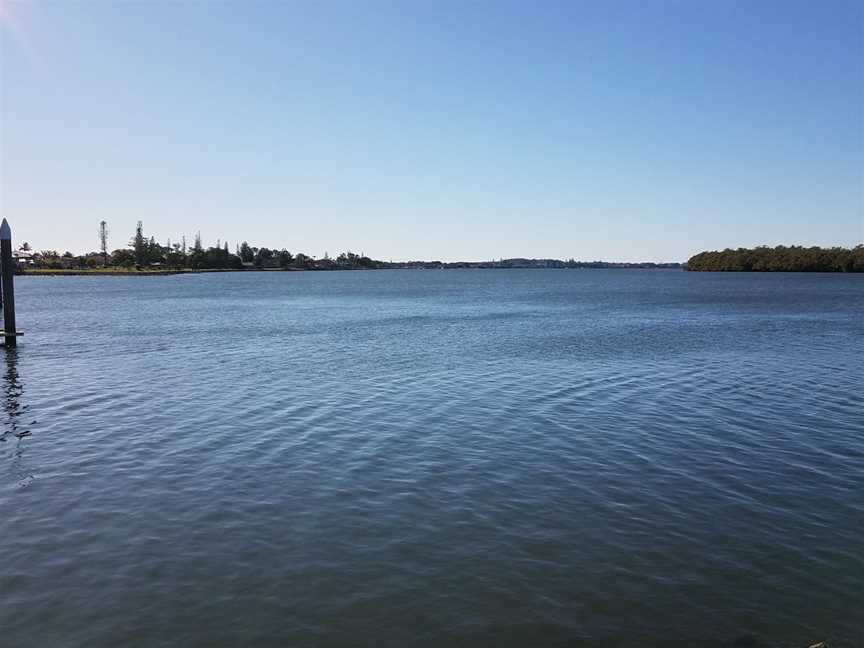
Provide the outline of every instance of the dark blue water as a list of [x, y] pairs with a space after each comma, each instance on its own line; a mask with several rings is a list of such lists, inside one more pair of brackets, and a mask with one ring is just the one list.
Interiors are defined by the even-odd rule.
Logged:
[[28, 332], [17, 350], [1, 354], [3, 435], [0, 444], [0, 646], [721, 646], [757, 640], [768, 646], [796, 646], [830, 638], [838, 646], [864, 643], [864, 276], [707, 274], [670, 271], [519, 271], [515, 270], [225, 274], [158, 277], [26, 277], [17, 279], [19, 323]]

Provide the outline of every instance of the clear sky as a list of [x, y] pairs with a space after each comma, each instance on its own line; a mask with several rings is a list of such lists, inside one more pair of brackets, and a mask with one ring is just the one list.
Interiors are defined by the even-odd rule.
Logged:
[[703, 249], [770, 244], [856, 245], [864, 235], [864, 2], [835, 0], [617, 0], [541, 2], [407, 0], [160, 2], [0, 2], [0, 211], [12, 224], [16, 243], [27, 240], [37, 249], [96, 250], [99, 220], [109, 222], [112, 248], [126, 245], [138, 219], [161, 242], [200, 231], [205, 244], [242, 241], [320, 256], [348, 249], [382, 259], [474, 260], [517, 256], [620, 260], [682, 260]]

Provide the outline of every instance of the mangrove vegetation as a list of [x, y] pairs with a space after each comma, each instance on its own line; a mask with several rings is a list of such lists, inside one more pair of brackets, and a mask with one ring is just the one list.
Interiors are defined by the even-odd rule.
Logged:
[[686, 269], [692, 271], [787, 272], [864, 272], [864, 245], [859, 245], [851, 249], [838, 247], [828, 248], [792, 246], [786, 246], [727, 249], [720, 251], [705, 251], [691, 257], [686, 264]]

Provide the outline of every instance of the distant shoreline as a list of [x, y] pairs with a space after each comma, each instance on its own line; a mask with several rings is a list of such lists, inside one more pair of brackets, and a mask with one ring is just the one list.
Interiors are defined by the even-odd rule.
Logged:
[[322, 272], [409, 270], [457, 270], [461, 269], [514, 270], [541, 270], [545, 269], [564, 270], [632, 270], [636, 269], [653, 270], [682, 270], [683, 266], [646, 266], [634, 264], [632, 265], [612, 265], [600, 267], [560, 268], [475, 266], [470, 265], [427, 267], [346, 268], [247, 268], [237, 269], [233, 268], [163, 269], [120, 270], [111, 268], [65, 269], [24, 269], [16, 273], [20, 276], [160, 276], [212, 273], [252, 273], [263, 272], [267, 273]]
[[744, 274], [861, 274], [860, 270], [844, 271], [840, 270], [710, 270], [689, 268], [683, 264], [678, 267], [642, 267], [638, 266], [626, 267], [614, 266], [604, 267], [560, 268], [537, 268], [529, 267], [521, 268], [481, 267], [469, 266], [465, 267], [411, 268], [350, 268], [330, 269], [308, 268], [246, 268], [242, 269], [226, 268], [196, 269], [163, 269], [133, 270], [99, 269], [35, 269], [19, 270], [16, 274], [20, 276], [89, 276], [134, 277], [184, 275], [193, 274], [233, 273], [302, 273], [409, 270], [423, 271], [428, 270], [555, 270], [587, 271], [596, 270], [618, 270], [687, 271], [705, 273]]
[[[381, 261], [347, 253], [335, 258], [315, 259], [302, 254], [294, 258], [284, 250], [275, 254], [266, 249], [248, 248], [255, 261], [242, 261], [240, 256], [230, 254], [225, 247], [192, 253], [198, 256], [190, 264], [187, 255], [175, 260], [165, 256], [157, 256], [158, 262], [115, 265], [101, 265], [102, 258], [95, 254], [66, 260], [76, 263], [63, 263], [68, 267], [59, 267], [56, 262], [50, 267], [37, 263], [19, 268], [19, 274], [26, 276], [155, 276], [220, 272], [326, 272], [356, 270], [441, 270], [464, 269], [526, 270], [541, 269], [572, 270], [616, 269], [677, 270], [696, 272], [776, 273], [781, 272], [830, 273], [864, 273], [864, 244], [851, 248], [830, 248], [786, 246], [729, 249], [702, 252], [693, 256], [685, 263], [586, 261], [526, 258], [512, 258], [495, 261]], [[188, 265], [178, 265], [183, 259]], [[248, 246], [244, 242], [241, 251]]]

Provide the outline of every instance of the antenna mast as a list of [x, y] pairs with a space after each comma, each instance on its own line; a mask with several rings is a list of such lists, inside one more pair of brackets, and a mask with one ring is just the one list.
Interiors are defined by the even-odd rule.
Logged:
[[103, 265], [107, 266], [108, 262], [107, 260], [108, 256], [108, 238], [109, 232], [106, 221], [102, 220], [100, 223], [99, 233], [100, 245], [100, 249], [103, 259]]

